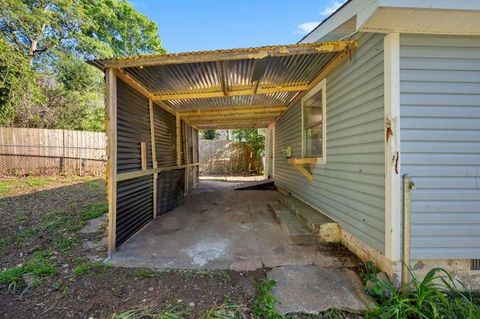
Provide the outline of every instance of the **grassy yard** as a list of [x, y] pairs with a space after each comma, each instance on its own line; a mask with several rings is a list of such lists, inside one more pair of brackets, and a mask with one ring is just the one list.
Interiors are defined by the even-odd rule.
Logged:
[[[105, 182], [101, 179], [73, 177], [32, 177], [0, 180], [0, 292], [0, 318], [106, 318], [129, 319], [153, 318], [160, 319], [193, 318], [209, 319], [222, 318], [248, 318], [281, 319], [274, 309], [275, 299], [270, 292], [275, 282], [265, 280], [265, 269], [249, 272], [221, 271], [168, 271], [158, 272], [147, 269], [113, 268], [103, 263], [106, 253], [106, 221]], [[389, 282], [377, 279], [377, 271], [370, 264], [363, 274], [364, 282], [371, 282], [366, 290], [372, 298], [373, 308], [366, 313], [354, 314], [333, 309], [318, 316], [296, 314], [287, 318], [406, 318], [480, 318], [479, 299], [474, 295], [458, 293], [455, 289], [445, 289], [437, 285], [440, 280], [453, 284], [442, 270], [437, 270], [422, 282], [417, 280], [407, 289], [398, 289]], [[98, 225], [95, 231], [86, 232], [84, 226]]]

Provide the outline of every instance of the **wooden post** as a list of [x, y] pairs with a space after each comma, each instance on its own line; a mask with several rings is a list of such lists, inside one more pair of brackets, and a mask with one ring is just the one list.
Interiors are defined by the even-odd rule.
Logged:
[[180, 166], [181, 164], [181, 125], [180, 116], [177, 112], [176, 117], [176, 142], [177, 160], [177, 166]]
[[146, 171], [147, 169], [147, 161], [146, 146], [146, 142], [140, 142], [140, 146], [141, 160], [141, 169], [142, 171]]
[[106, 183], [108, 206], [108, 257], [111, 258], [116, 249], [116, 217], [117, 173], [117, 97], [116, 76], [112, 68], [108, 68], [106, 71], [106, 119], [107, 145], [107, 156], [106, 179]]
[[184, 192], [186, 193], [188, 192], [189, 178], [189, 165], [188, 167], [189, 161], [188, 142], [189, 138], [188, 137], [188, 129], [186, 124], [184, 122], [183, 129], [183, 144], [185, 163], [186, 167], [185, 168], [185, 175], [184, 180], [185, 178]]
[[[149, 99], [149, 103], [150, 123], [151, 143], [152, 161], [153, 167], [155, 170], [158, 166], [156, 156], [155, 134], [154, 117], [153, 104], [152, 100]], [[154, 173], [156, 174], [153, 174], [153, 218], [156, 219], [157, 215], [157, 187], [158, 173]]]

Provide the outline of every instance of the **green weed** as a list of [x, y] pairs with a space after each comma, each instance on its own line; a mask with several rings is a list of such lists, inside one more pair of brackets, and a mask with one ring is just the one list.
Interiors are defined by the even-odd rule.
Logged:
[[82, 212], [81, 216], [84, 221], [92, 219], [97, 218], [105, 214], [108, 210], [108, 204], [105, 202], [99, 202], [101, 203], [96, 203], [88, 205], [85, 211]]
[[280, 319], [283, 317], [276, 311], [275, 306], [276, 299], [271, 292], [271, 290], [276, 284], [276, 280], [268, 280], [266, 279], [259, 282], [257, 286], [257, 297], [254, 302], [253, 311], [252, 311], [255, 318], [264, 319]]
[[366, 318], [397, 318], [401, 319], [418, 318], [460, 318], [467, 319], [480, 318], [480, 306], [474, 303], [472, 296], [468, 293], [460, 292], [457, 288], [459, 284], [463, 291], [464, 286], [460, 283], [455, 281], [448, 272], [440, 268], [434, 268], [428, 272], [422, 280], [418, 280], [412, 271], [411, 274], [411, 284], [405, 285], [398, 289], [389, 281], [378, 280], [375, 276], [370, 276], [370, 279], [373, 283], [373, 287], [366, 289], [372, 298], [376, 301], [377, 305], [374, 309], [366, 314]]
[[9, 244], [9, 240], [7, 239], [0, 239], [0, 249], [2, 249], [8, 246]]
[[8, 181], [0, 181], [0, 194], [3, 195], [8, 194], [12, 189], [12, 182]]
[[87, 273], [96, 272], [94, 273], [102, 272], [110, 268], [110, 266], [101, 262], [86, 262], [80, 264], [73, 269], [73, 273], [75, 276], [79, 276]]

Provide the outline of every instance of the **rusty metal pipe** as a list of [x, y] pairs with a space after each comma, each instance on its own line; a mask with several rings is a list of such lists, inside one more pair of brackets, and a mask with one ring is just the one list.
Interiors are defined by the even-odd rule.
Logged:
[[402, 283], [407, 285], [410, 281], [410, 273], [409, 269], [410, 265], [411, 233], [411, 191], [415, 186], [411, 179], [409, 175], [405, 174], [403, 177], [403, 233], [402, 266]]

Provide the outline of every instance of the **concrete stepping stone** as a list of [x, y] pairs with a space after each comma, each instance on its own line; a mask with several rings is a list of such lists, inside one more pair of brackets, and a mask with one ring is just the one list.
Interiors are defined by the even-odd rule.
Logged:
[[333, 308], [344, 310], [358, 311], [367, 309], [365, 305], [356, 293], [356, 289], [351, 281], [351, 271], [347, 269], [335, 268], [322, 268], [312, 265], [305, 266], [283, 266], [274, 268], [267, 273], [267, 277], [276, 281], [276, 285], [272, 290], [272, 294], [277, 298], [276, 309], [282, 315], [295, 313], [318, 314]]

